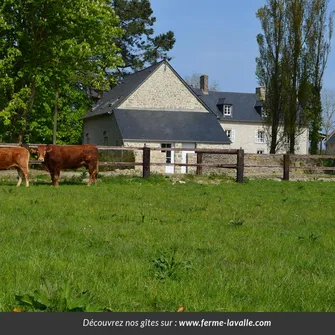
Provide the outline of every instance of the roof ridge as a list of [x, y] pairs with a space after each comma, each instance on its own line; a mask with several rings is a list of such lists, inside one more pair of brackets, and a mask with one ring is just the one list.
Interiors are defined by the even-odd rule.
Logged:
[[[125, 78], [129, 77], [130, 76], [134, 75], [147, 70], [153, 67], [158, 65], [159, 64], [164, 62], [165, 61], [164, 59], [160, 61], [145, 68], [132, 73], [126, 75]], [[124, 81], [121, 81], [121, 85], [123, 82]]]
[[221, 91], [210, 91], [208, 92], [218, 93], [222, 93], [237, 94], [247, 94], [254, 95], [257, 93], [243, 92], [237, 92]]

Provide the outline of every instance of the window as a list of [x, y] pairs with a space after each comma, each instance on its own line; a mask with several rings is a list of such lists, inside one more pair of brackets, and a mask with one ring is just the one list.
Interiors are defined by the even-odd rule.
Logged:
[[268, 117], [268, 113], [263, 109], [265, 108], [261, 107], [261, 116], [263, 119], [267, 119]]
[[108, 138], [107, 133], [105, 130], [103, 133], [104, 138], [103, 142], [104, 144], [102, 145], [107, 146], [108, 146]]
[[[169, 151], [163, 150], [160, 152], [166, 153], [166, 163], [171, 163], [171, 161], [172, 151]], [[161, 146], [161, 148], [170, 148], [172, 147], [171, 144], [172, 143], [162, 143]]]
[[264, 150], [257, 150], [257, 154], [264, 154]]
[[108, 136], [105, 136], [104, 139], [104, 146], [108, 146]]
[[264, 143], [265, 141], [265, 135], [264, 131], [258, 131], [258, 143]]
[[86, 143], [89, 144], [90, 144], [90, 140], [89, 133], [86, 133]]
[[230, 140], [232, 142], [236, 141], [235, 140], [235, 130], [231, 129], [226, 129], [225, 132], [227, 136]]
[[265, 143], [265, 131], [259, 130], [255, 132], [255, 143]]
[[231, 116], [232, 112], [232, 106], [230, 105], [224, 105], [224, 116]]

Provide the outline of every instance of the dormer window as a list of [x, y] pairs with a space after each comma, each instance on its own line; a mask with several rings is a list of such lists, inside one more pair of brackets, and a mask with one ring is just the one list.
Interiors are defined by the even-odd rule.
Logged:
[[267, 110], [266, 112], [262, 106], [261, 109], [261, 115], [263, 119], [267, 119], [268, 117], [269, 116]]
[[231, 116], [232, 114], [232, 106], [230, 105], [224, 105], [224, 107], [223, 112], [224, 116]]

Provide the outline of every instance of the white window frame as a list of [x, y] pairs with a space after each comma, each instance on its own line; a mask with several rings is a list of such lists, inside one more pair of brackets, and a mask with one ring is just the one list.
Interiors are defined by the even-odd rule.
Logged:
[[234, 141], [235, 143], [235, 130], [233, 129], [225, 129], [225, 132], [227, 136], [233, 144]]
[[257, 152], [257, 154], [264, 154], [264, 149], [258, 149]]
[[223, 115], [226, 116], [231, 116], [232, 114], [232, 105], [224, 105], [223, 108]]
[[[263, 144], [266, 143], [266, 134], [264, 130], [256, 130], [255, 133], [255, 143], [259, 144]], [[263, 134], [261, 137], [260, 134]]]
[[265, 111], [263, 107], [261, 107], [261, 116], [264, 120], [265, 119], [268, 117], [268, 112]]
[[[161, 152], [166, 154], [165, 161], [166, 159], [166, 163], [172, 163], [172, 151], [161, 150]], [[161, 146], [161, 148], [172, 148], [172, 144], [170, 143], [162, 143]]]

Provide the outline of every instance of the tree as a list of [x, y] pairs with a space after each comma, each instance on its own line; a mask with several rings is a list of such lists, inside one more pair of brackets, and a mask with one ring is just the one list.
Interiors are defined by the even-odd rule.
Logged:
[[[186, 76], [184, 79], [187, 84], [195, 88], [200, 88], [200, 78], [201, 74], [199, 73], [194, 73], [190, 76]], [[217, 91], [220, 89], [219, 84], [216, 80], [213, 80], [209, 86], [209, 90], [213, 91]]]
[[173, 48], [175, 41], [174, 33], [171, 31], [155, 36], [153, 26], [156, 20], [153, 14], [152, 8], [149, 0], [112, 0], [112, 6], [120, 21], [120, 26], [123, 30], [124, 34], [118, 38], [116, 43], [121, 52], [121, 55], [124, 62], [123, 66], [118, 66], [117, 71], [112, 71], [112, 74], [118, 83], [127, 74], [143, 69], [145, 66], [154, 64], [160, 59], [166, 57], [169, 61], [171, 58], [167, 57], [167, 52]]
[[304, 40], [308, 38], [308, 36], [304, 36], [304, 31], [303, 27], [306, 15], [305, 4], [305, 0], [286, 0], [286, 39], [283, 57], [285, 66], [285, 71], [287, 71], [287, 75], [284, 87], [284, 95], [286, 101], [284, 115], [284, 132], [287, 138], [289, 145], [289, 153], [295, 153], [296, 138], [299, 134], [300, 129], [305, 126], [305, 117], [301, 102], [298, 97], [306, 96], [305, 90], [308, 89], [308, 85], [305, 85], [306, 81], [306, 59], [303, 54]]
[[[0, 90], [5, 93], [0, 101], [0, 117], [4, 140], [14, 141], [33, 140], [39, 138], [38, 134], [50, 129], [50, 121], [52, 124], [52, 114], [61, 109], [60, 101], [64, 104], [73, 104], [72, 98], [65, 102], [64, 97], [74, 96], [76, 92], [81, 92], [81, 101], [85, 104], [85, 87], [92, 87], [98, 90], [108, 89], [113, 78], [105, 75], [106, 69], [115, 68], [123, 64], [115, 40], [123, 34], [116, 16], [108, 1], [104, 0], [59, 1], [37, 0], [6, 0], [0, 8], [0, 31], [1, 35], [0, 46]], [[81, 127], [79, 119], [74, 127], [81, 132]], [[54, 120], [58, 117], [56, 113]]]
[[283, 118], [283, 75], [284, 67], [283, 69], [282, 57], [284, 45], [285, 30], [284, 21], [284, 0], [269, 0], [265, 6], [259, 9], [256, 15], [261, 22], [262, 29], [264, 34], [257, 34], [257, 42], [259, 46], [260, 56], [256, 58], [256, 75], [261, 86], [265, 86], [266, 92], [266, 98], [263, 102], [264, 115], [266, 115], [265, 122], [268, 127], [268, 133], [270, 141], [270, 153], [274, 155], [283, 142], [283, 136], [280, 132], [280, 125]]
[[322, 108], [323, 112], [322, 119], [322, 127], [325, 133], [326, 138], [325, 139], [327, 140], [335, 128], [335, 90], [325, 89], [324, 90], [323, 88], [321, 98], [322, 96]]
[[256, 60], [257, 66], [256, 73], [259, 83], [266, 86], [266, 100], [263, 105], [268, 116], [266, 121], [270, 129], [271, 136], [270, 152], [274, 153], [278, 148], [280, 142], [286, 143], [289, 152], [294, 153], [296, 145], [296, 139], [309, 125], [311, 130], [311, 138], [318, 140], [318, 133], [321, 123], [321, 103], [320, 94], [322, 86], [322, 79], [330, 48], [330, 41], [332, 34], [332, 15], [329, 16], [329, 24], [326, 24], [328, 0], [268, 0], [266, 5], [256, 13], [261, 22], [263, 33], [256, 36], [259, 47], [260, 55]]
[[329, 0], [316, 0], [311, 3], [310, 10], [313, 20], [311, 23], [311, 30], [310, 37], [307, 41], [309, 53], [308, 54], [309, 60], [311, 64], [311, 82], [312, 86], [311, 95], [312, 100], [310, 113], [309, 117], [310, 121], [310, 154], [317, 154], [319, 139], [319, 134], [322, 124], [322, 105], [321, 96], [323, 75], [325, 70], [329, 55], [333, 29], [333, 18], [334, 12], [331, 12], [328, 16], [328, 8]]

